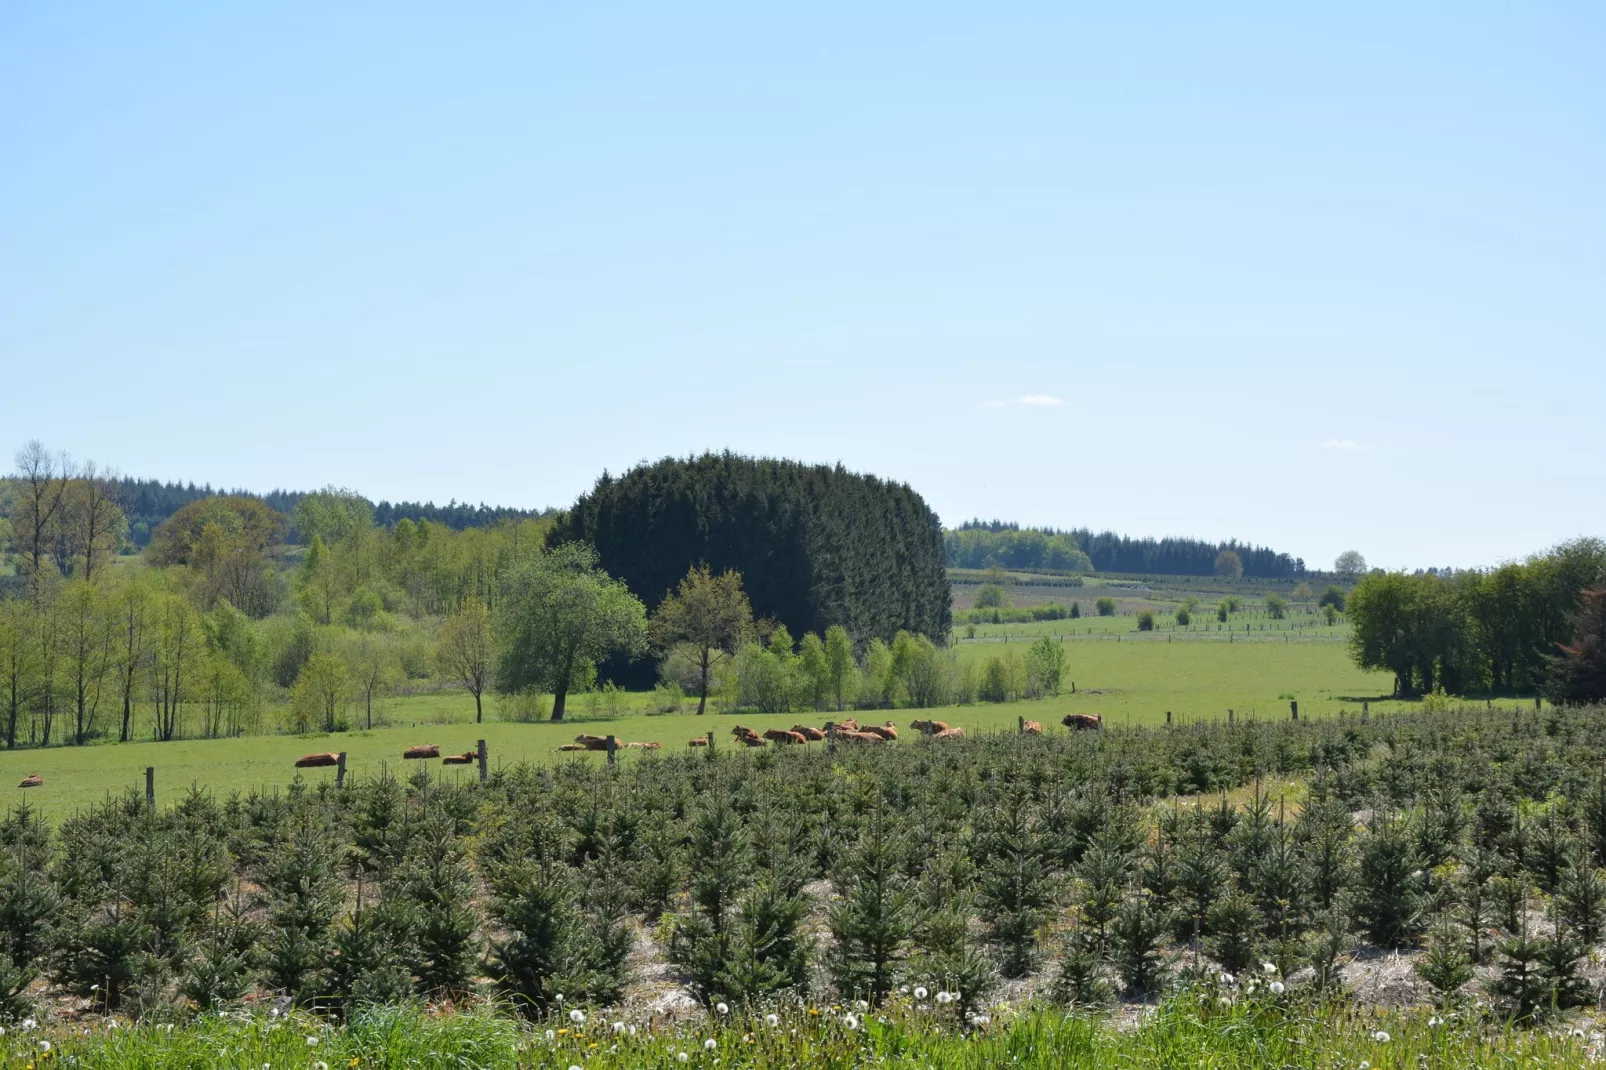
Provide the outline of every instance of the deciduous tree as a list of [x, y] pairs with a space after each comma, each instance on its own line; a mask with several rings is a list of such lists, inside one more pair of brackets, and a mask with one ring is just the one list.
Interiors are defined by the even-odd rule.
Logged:
[[655, 646], [665, 652], [678, 645], [690, 650], [699, 672], [699, 715], [704, 713], [713, 671], [721, 661], [732, 658], [753, 633], [752, 611], [739, 572], [727, 571], [714, 576], [705, 565], [696, 565], [690, 569], [674, 590], [664, 596], [652, 618], [651, 635]]
[[1243, 565], [1241, 557], [1234, 550], [1221, 550], [1215, 560], [1214, 569], [1216, 576], [1229, 580], [1237, 580], [1243, 577]]
[[477, 723], [483, 720], [482, 695], [490, 682], [494, 655], [490, 612], [484, 603], [476, 598], [469, 598], [458, 611], [448, 616], [443, 625], [438, 656], [442, 668], [449, 678], [465, 687], [475, 698]]
[[638, 653], [646, 646], [647, 628], [645, 608], [624, 584], [597, 567], [595, 551], [583, 543], [568, 543], [516, 567], [508, 578], [497, 612], [501, 640], [496, 673], [499, 688], [510, 693], [536, 687], [553, 695], [552, 721], [563, 720], [568, 692], [593, 669], [596, 661], [615, 652]]

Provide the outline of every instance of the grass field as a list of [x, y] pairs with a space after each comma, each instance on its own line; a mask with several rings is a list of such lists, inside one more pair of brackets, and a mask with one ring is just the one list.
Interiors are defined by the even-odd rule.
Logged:
[[[610, 715], [604, 702], [585, 695], [572, 700], [565, 723], [472, 722], [473, 702], [466, 694], [447, 692], [393, 699], [387, 705], [387, 727], [329, 735], [269, 735], [220, 740], [192, 740], [34, 749], [0, 754], [0, 781], [11, 805], [24, 799], [55, 820], [115, 792], [143, 787], [145, 767], [155, 767], [159, 801], [170, 801], [193, 786], [221, 793], [285, 789], [296, 775], [293, 759], [308, 751], [346, 750], [352, 776], [376, 776], [384, 767], [404, 776], [424, 763], [439, 776], [475, 776], [473, 769], [400, 760], [401, 751], [416, 743], [439, 743], [444, 753], [471, 750], [479, 738], [487, 741], [492, 769], [522, 762], [601, 761], [600, 755], [560, 755], [556, 749], [580, 731], [662, 743], [665, 748], [683, 748], [688, 740], [712, 729], [719, 744], [729, 746], [729, 727], [738, 720], [758, 729], [824, 722], [829, 714], [741, 715], [649, 714], [646, 694], [621, 695], [618, 715]], [[1205, 636], [1123, 633], [1073, 637], [1067, 632], [1066, 686], [1059, 696], [1035, 701], [861, 713], [861, 720], [892, 720], [902, 727], [923, 714], [975, 732], [1014, 732], [1019, 718], [1040, 720], [1054, 732], [1066, 712], [1099, 713], [1113, 727], [1161, 724], [1170, 710], [1176, 722], [1224, 718], [1230, 708], [1241, 718], [1287, 718], [1290, 698], [1298, 701], [1302, 717], [1331, 716], [1371, 699], [1373, 712], [1382, 713], [1397, 705], [1377, 699], [1389, 686], [1386, 675], [1358, 671], [1349, 660], [1343, 643], [1331, 639], [1283, 641], [1280, 635], [1230, 643]], [[1018, 647], [1068, 621], [996, 628], [987, 638], [959, 643], [958, 656], [969, 661]], [[25, 791], [9, 787], [33, 772], [44, 776], [45, 786]], [[333, 769], [299, 770], [307, 784], [333, 779]]]

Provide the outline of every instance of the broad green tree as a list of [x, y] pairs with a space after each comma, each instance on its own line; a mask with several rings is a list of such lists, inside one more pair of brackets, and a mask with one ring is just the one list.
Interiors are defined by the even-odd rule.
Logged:
[[1337, 555], [1334, 566], [1334, 571], [1341, 576], [1354, 580], [1366, 572], [1367, 568], [1367, 563], [1363, 555], [1354, 550], [1349, 550]]
[[591, 672], [597, 660], [616, 653], [637, 654], [646, 648], [647, 624], [645, 608], [621, 581], [614, 579], [596, 565], [596, 553], [585, 543], [567, 543], [516, 567], [508, 577], [496, 614], [501, 642], [495, 671], [499, 688], [508, 693], [537, 688], [553, 695], [552, 721], [563, 720], [569, 690]]
[[1215, 575], [1221, 578], [1229, 580], [1237, 580], [1243, 577], [1243, 565], [1241, 557], [1233, 550], [1221, 550], [1215, 559], [1214, 568]]
[[340, 658], [330, 653], [320, 652], [313, 654], [301, 671], [292, 690], [292, 709], [300, 728], [309, 727], [316, 721], [321, 723], [322, 730], [331, 732], [336, 730], [350, 700], [353, 688], [350, 671]]
[[470, 691], [476, 703], [476, 723], [483, 721], [482, 696], [490, 682], [494, 655], [491, 616], [485, 603], [476, 598], [469, 598], [458, 611], [448, 616], [443, 625], [438, 655], [441, 667], [448, 677]]
[[852, 640], [846, 628], [840, 625], [832, 625], [825, 633], [825, 650], [826, 674], [829, 681], [829, 689], [837, 711], [841, 712], [845, 707], [845, 703], [853, 698], [857, 674]]
[[654, 613], [651, 624], [651, 635], [654, 645], [665, 653], [678, 645], [690, 651], [699, 672], [699, 715], [704, 713], [713, 672], [720, 662], [734, 656], [753, 634], [752, 611], [738, 571], [727, 571], [714, 576], [706, 566], [698, 565], [691, 568], [675, 590], [667, 594]]

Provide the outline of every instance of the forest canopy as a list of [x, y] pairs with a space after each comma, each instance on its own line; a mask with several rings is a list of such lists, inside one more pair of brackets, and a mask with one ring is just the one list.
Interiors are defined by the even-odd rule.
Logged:
[[1226, 551], [1238, 555], [1246, 578], [1273, 579], [1296, 577], [1305, 574], [1304, 559], [1232, 540], [1218, 543], [1183, 537], [1134, 538], [1107, 531], [1096, 534], [1089, 529], [1022, 528], [1019, 524], [977, 519], [945, 533], [946, 558], [950, 567], [983, 568], [994, 566], [1019, 569], [1207, 576], [1215, 573], [1217, 558]]
[[860, 642], [876, 636], [890, 642], [900, 630], [944, 639], [950, 627], [950, 599], [940, 521], [919, 495], [907, 486], [831, 466], [713, 453], [690, 459], [667, 458], [615, 478], [605, 474], [548, 532], [549, 546], [583, 540], [595, 546], [601, 568], [623, 580], [652, 610], [694, 565], [740, 572], [755, 615], [783, 623], [791, 633], [823, 632], [840, 624]]

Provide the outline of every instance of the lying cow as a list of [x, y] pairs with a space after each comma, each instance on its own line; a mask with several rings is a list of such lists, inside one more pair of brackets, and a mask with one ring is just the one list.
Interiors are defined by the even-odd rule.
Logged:
[[43, 786], [44, 782], [42, 775], [38, 774], [33, 774], [24, 778], [18, 785], [19, 788], [31, 788]]
[[710, 743], [709, 736], [707, 734], [689, 739], [686, 746], [690, 747], [707, 747]]
[[409, 760], [440, 758], [440, 748], [436, 744], [411, 746], [404, 751], [403, 758]]
[[459, 754], [452, 754], [444, 756], [442, 760], [443, 764], [450, 765], [465, 765], [472, 764], [477, 761], [477, 752], [472, 751]]
[[949, 729], [949, 725], [945, 722], [930, 720], [915, 720], [911, 722], [911, 728], [928, 735], [935, 735]]
[[801, 732], [776, 729], [768, 729], [763, 734], [764, 738], [779, 744], [807, 744], [808, 740]]
[[808, 741], [819, 741], [826, 738], [826, 733], [820, 729], [804, 725], [798, 724], [792, 727], [791, 731], [800, 734]]
[[863, 731], [874, 733], [889, 741], [895, 741], [898, 737], [897, 729], [894, 723], [890, 720], [879, 726], [868, 725], [864, 727]]
[[294, 765], [298, 768], [337, 766], [339, 762], [339, 754], [332, 752], [306, 754], [296, 760]]
[[844, 742], [881, 744], [887, 741], [885, 737], [872, 731], [844, 731], [839, 729], [833, 734], [836, 740]]
[[1061, 722], [1064, 726], [1074, 731], [1101, 730], [1102, 726], [1101, 716], [1096, 714], [1084, 714], [1072, 713], [1065, 716]]
[[622, 744], [623, 747], [632, 749], [653, 750], [661, 749], [661, 743], [654, 741], [630, 741]]
[[839, 722], [826, 722], [824, 726], [825, 734], [829, 735], [834, 730], [841, 732], [845, 731], [850, 732], [860, 731], [856, 719], [850, 718]]
[[946, 728], [933, 734], [932, 738], [940, 740], [945, 739], [961, 739], [965, 737], [965, 730], [961, 727], [956, 727], [952, 728]]
[[1042, 727], [1041, 723], [1035, 720], [1024, 721], [1021, 727], [1021, 733], [1031, 735], [1042, 735]]

